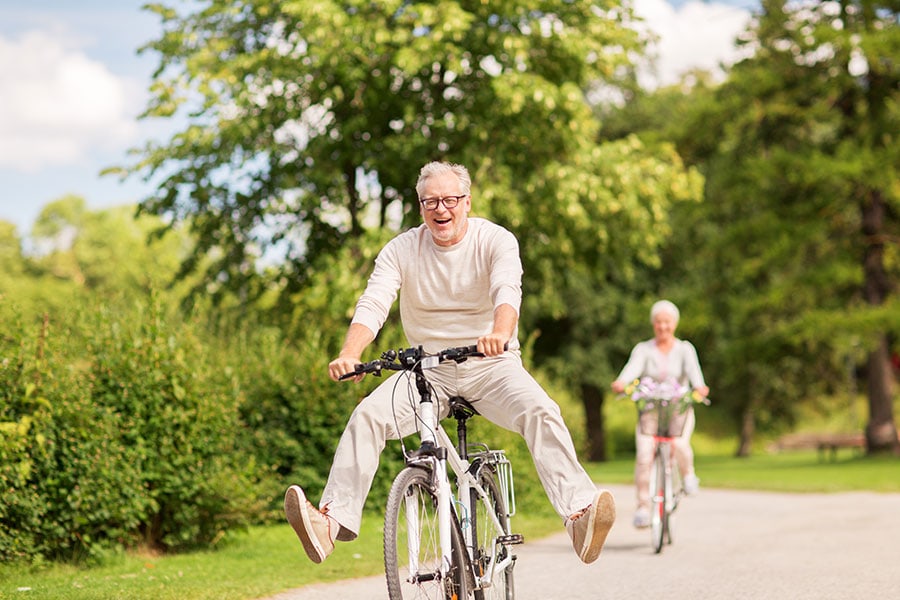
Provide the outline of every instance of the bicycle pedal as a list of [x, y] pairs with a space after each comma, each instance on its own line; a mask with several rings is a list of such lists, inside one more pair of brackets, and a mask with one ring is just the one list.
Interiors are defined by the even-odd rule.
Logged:
[[509, 535], [498, 536], [497, 542], [503, 545], [513, 545], [522, 544], [524, 541], [524, 536], [521, 534], [511, 534]]

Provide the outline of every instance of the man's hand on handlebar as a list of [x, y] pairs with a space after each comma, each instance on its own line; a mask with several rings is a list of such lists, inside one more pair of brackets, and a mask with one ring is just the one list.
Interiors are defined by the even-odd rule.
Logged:
[[503, 353], [507, 348], [508, 336], [496, 333], [492, 333], [487, 335], [480, 337], [477, 342], [478, 351], [483, 353], [486, 356], [497, 356]]
[[493, 334], [479, 338], [477, 345], [448, 348], [433, 354], [426, 353], [421, 346], [397, 350], [392, 349], [383, 353], [380, 358], [363, 364], [358, 358], [352, 358], [346, 355], [340, 356], [329, 364], [329, 376], [335, 381], [352, 380], [359, 383], [368, 372], [380, 377], [383, 371], [416, 371], [420, 374], [423, 369], [436, 368], [441, 362], [450, 361], [462, 362], [471, 357], [497, 356], [508, 349], [508, 343], [503, 340], [503, 336]]
[[[342, 376], [355, 371], [356, 365], [361, 362], [358, 358], [338, 357], [329, 363], [329, 376], [334, 381], [339, 381]], [[360, 382], [365, 376], [364, 372], [354, 377], [349, 377], [344, 380], [348, 381]]]

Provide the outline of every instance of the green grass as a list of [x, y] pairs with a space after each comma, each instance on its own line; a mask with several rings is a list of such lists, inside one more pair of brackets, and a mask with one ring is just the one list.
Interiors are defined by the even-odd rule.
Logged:
[[[311, 583], [379, 574], [383, 572], [381, 538], [382, 524], [379, 516], [366, 515], [360, 538], [356, 542], [338, 544], [333, 555], [321, 565], [314, 565], [307, 559], [294, 533], [287, 524], [252, 528], [245, 534], [238, 535], [220, 550], [173, 556], [152, 556], [130, 554], [109, 559], [102, 567], [86, 568], [52, 565], [41, 568], [28, 568], [0, 565], [0, 599], [107, 600], [243, 600], [259, 598]], [[548, 513], [515, 519], [516, 530], [531, 538], [538, 538], [560, 529], [558, 516]]]
[[[246, 600], [260, 598], [311, 583], [382, 573], [381, 540], [381, 519], [377, 516], [366, 516], [359, 540], [353, 543], [338, 545], [333, 556], [322, 565], [314, 565], [307, 560], [294, 534], [286, 524], [252, 528], [249, 532], [237, 535], [216, 551], [173, 556], [126, 555], [109, 558], [102, 567], [87, 568], [53, 565], [37, 568], [0, 566], [0, 599], [115, 600]], [[746, 459], [734, 458], [728, 454], [726, 445], [695, 435], [696, 466], [705, 488], [719, 487], [792, 492], [830, 492], [868, 490], [883, 492], [900, 492], [900, 458], [865, 458], [849, 450], [840, 451], [836, 461], [821, 460], [815, 452], [788, 452], [780, 454], [760, 454]], [[559, 520], [547, 504], [544, 510], [514, 517], [515, 530], [532, 540], [561, 530]], [[633, 458], [586, 465], [589, 473], [599, 483], [632, 483]]]
[[[824, 461], [813, 451], [786, 452], [779, 454], [762, 454], [748, 458], [737, 458], [727, 455], [698, 454], [695, 458], [695, 466], [704, 488], [723, 488], [796, 493], [862, 491], [890, 492], [900, 493], [900, 459], [893, 457], [863, 457], [850, 450], [841, 450], [834, 461], [827, 455]], [[586, 466], [593, 479], [601, 483], [631, 484], [633, 480], [633, 459], [619, 459], [605, 463], [592, 463]]]

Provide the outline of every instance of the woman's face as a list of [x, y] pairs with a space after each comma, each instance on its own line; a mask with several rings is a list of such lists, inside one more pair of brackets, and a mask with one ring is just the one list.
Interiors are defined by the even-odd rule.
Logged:
[[674, 338], [674, 334], [677, 324], [673, 315], [666, 311], [659, 311], [653, 319], [653, 325], [654, 335], [657, 343], [670, 341]]

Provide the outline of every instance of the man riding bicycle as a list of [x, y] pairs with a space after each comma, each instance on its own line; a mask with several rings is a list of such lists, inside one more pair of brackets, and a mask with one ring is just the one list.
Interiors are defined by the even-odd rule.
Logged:
[[[422, 167], [416, 186], [424, 224], [396, 236], [380, 252], [364, 293], [359, 299], [340, 354], [329, 365], [329, 376], [336, 381], [359, 365], [362, 353], [380, 331], [399, 292], [401, 321], [409, 344], [431, 353], [447, 347], [470, 345], [474, 341], [486, 358], [443, 364], [426, 374], [440, 401], [440, 417], [447, 415], [447, 397], [465, 396], [485, 418], [524, 437], [549, 500], [563, 519], [579, 558], [587, 564], [596, 560], [615, 518], [615, 503], [610, 491], [598, 490], [578, 461], [572, 439], [557, 405], [523, 367], [517, 341], [522, 269], [517, 240], [511, 232], [487, 220], [468, 216], [471, 209], [471, 179], [465, 166], [433, 161]], [[299, 486], [292, 485], [285, 494], [285, 513], [310, 559], [319, 564], [333, 551], [335, 540], [350, 541], [358, 536], [363, 508], [386, 440], [409, 436], [417, 431], [413, 405], [392, 401], [398, 372], [373, 390], [353, 411], [339, 442], [318, 509], [311, 504]]]

